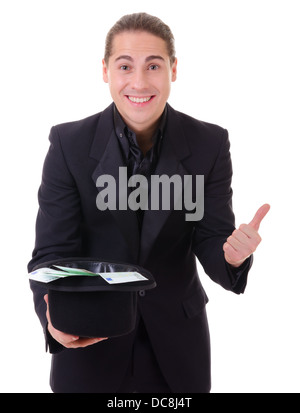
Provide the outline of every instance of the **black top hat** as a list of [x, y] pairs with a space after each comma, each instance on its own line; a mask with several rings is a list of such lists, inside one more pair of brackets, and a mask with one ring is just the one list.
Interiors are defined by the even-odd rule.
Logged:
[[[135, 326], [137, 301], [137, 291], [155, 288], [156, 284], [152, 275], [142, 267], [134, 265], [114, 262], [98, 261], [100, 259], [78, 258], [68, 258], [50, 261], [37, 265], [34, 270], [42, 268], [53, 268], [53, 266], [60, 266], [87, 270], [94, 273], [107, 273], [109, 277], [95, 276], [78, 276], [61, 278], [48, 283], [35, 280], [30, 281], [47, 287], [50, 317], [54, 327], [63, 332], [84, 337], [110, 337], [123, 335], [132, 331]], [[144, 279], [133, 282], [109, 283], [114, 281], [108, 273], [126, 273], [136, 272], [142, 275]]]

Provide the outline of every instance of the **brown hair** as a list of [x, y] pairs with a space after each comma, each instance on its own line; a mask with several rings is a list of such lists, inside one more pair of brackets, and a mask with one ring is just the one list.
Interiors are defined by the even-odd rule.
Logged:
[[135, 13], [133, 14], [125, 15], [117, 21], [108, 33], [106, 37], [105, 48], [105, 52], [104, 59], [107, 65], [110, 56], [112, 52], [112, 47], [113, 41], [115, 36], [123, 32], [128, 31], [142, 31], [150, 33], [164, 40], [166, 43], [167, 48], [171, 63], [172, 65], [175, 60], [175, 40], [170, 28], [162, 21], [158, 18], [154, 16], [150, 15], [146, 13]]

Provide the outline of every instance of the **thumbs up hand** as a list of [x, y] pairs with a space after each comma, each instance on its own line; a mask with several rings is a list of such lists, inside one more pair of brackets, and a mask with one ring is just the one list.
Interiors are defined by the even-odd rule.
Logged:
[[261, 237], [258, 233], [259, 227], [261, 222], [270, 209], [270, 205], [266, 204], [259, 208], [251, 222], [248, 224], [243, 224], [237, 229], [233, 231], [232, 235], [228, 237], [226, 242], [224, 243], [223, 248], [225, 260], [231, 265], [235, 267], [238, 267], [254, 252], [261, 241]]

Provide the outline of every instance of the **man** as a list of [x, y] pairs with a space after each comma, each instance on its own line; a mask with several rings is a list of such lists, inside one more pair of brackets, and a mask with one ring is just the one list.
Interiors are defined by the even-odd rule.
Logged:
[[[210, 392], [210, 342], [205, 307], [208, 300], [197, 273], [195, 256], [208, 275], [227, 290], [242, 294], [246, 286], [247, 275], [252, 263], [252, 255], [261, 240], [258, 231], [259, 225], [269, 208], [268, 204], [261, 207], [251, 222], [235, 229], [233, 212], [231, 206], [231, 180], [232, 172], [227, 131], [221, 127], [196, 120], [171, 108], [167, 103], [172, 82], [176, 81], [177, 69], [173, 36], [168, 26], [155, 17], [141, 13], [122, 17], [108, 33], [103, 64], [103, 80], [108, 83], [114, 103], [102, 112], [80, 121], [59, 125], [52, 128], [50, 135], [51, 144], [44, 165], [42, 182], [39, 192], [39, 208], [36, 230], [36, 243], [32, 259], [28, 266], [29, 272], [38, 264], [61, 257], [95, 257], [141, 265], [153, 274], [158, 286], [152, 290], [142, 292], [138, 298], [138, 316], [135, 330], [131, 333], [117, 338], [87, 338], [70, 335], [55, 329], [50, 320], [46, 289], [32, 285], [36, 310], [44, 329], [47, 345], [52, 354], [51, 387], [54, 392]], [[128, 177], [143, 175], [153, 193], [153, 176], [181, 177], [183, 183], [186, 176], [204, 176], [204, 214], [196, 220], [187, 219], [187, 207], [177, 208], [171, 201], [169, 210], [161, 208], [107, 208], [96, 201], [103, 188], [97, 184], [99, 177], [112, 176], [118, 184], [120, 167], [127, 168]], [[193, 180], [193, 201], [198, 191]]]

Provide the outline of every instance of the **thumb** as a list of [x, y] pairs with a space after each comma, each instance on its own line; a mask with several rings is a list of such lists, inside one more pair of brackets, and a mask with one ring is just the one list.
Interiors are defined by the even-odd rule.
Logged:
[[270, 205], [269, 204], [265, 204], [259, 208], [254, 217], [249, 224], [252, 227], [257, 231], [258, 231], [260, 224], [263, 219], [266, 215], [270, 209]]
[[48, 306], [48, 294], [47, 294], [45, 295], [44, 296], [44, 300]]

